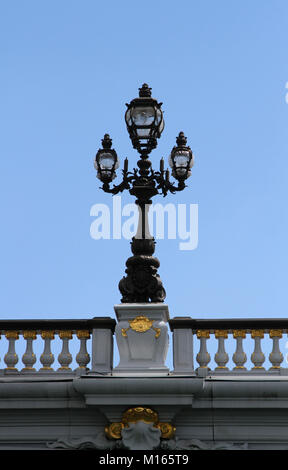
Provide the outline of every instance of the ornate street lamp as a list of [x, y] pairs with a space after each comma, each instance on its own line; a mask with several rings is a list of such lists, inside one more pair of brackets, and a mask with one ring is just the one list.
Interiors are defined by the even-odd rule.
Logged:
[[94, 165], [97, 171], [97, 176], [103, 183], [102, 189], [106, 192], [116, 194], [127, 189], [131, 195], [136, 196], [136, 201], [139, 211], [139, 220], [137, 234], [132, 238], [131, 249], [133, 255], [126, 262], [126, 276], [119, 281], [119, 289], [122, 295], [121, 303], [164, 302], [166, 294], [157, 270], [160, 265], [159, 260], [152, 256], [155, 250], [155, 239], [150, 235], [148, 223], [148, 212], [149, 206], [152, 202], [151, 198], [159, 193], [165, 197], [168, 192], [182, 191], [186, 187], [185, 181], [191, 174], [191, 169], [193, 165], [193, 155], [191, 149], [187, 145], [187, 140], [183, 132], [179, 133], [169, 158], [169, 163], [172, 169], [172, 176], [177, 180], [178, 184], [170, 182], [169, 170], [164, 170], [164, 159], [160, 160], [160, 171], [154, 171], [149, 156], [150, 152], [157, 146], [157, 140], [161, 135], [164, 128], [163, 113], [161, 109], [162, 103], [158, 103], [151, 95], [151, 89], [146, 83], [139, 90], [139, 97], [132, 100], [127, 106], [125, 117], [128, 132], [133, 146], [140, 153], [140, 158], [137, 163], [138, 169], [133, 168], [133, 172], [128, 172], [128, 159], [124, 159], [124, 167], [122, 171], [122, 182], [111, 187], [110, 184], [116, 176], [116, 170], [119, 166], [118, 156], [112, 146], [112, 141], [109, 135], [105, 134], [102, 144], [103, 148], [99, 149], [96, 155]]

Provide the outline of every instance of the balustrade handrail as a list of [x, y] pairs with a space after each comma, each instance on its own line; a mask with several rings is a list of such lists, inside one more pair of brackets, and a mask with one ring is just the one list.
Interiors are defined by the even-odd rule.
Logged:
[[39, 331], [54, 330], [55, 332], [65, 330], [69, 330], [73, 331], [80, 330], [86, 330], [91, 332], [94, 329], [110, 329], [113, 334], [115, 330], [116, 321], [109, 317], [97, 317], [90, 319], [28, 319], [0, 320], [0, 332], [16, 330], [20, 332], [28, 330]]
[[253, 330], [263, 330], [266, 332], [276, 329], [285, 330], [288, 332], [288, 318], [251, 318], [209, 319], [196, 319], [189, 317], [175, 317], [169, 321], [169, 325], [172, 332], [176, 329], [191, 329], [195, 333], [199, 330], [210, 330], [210, 332], [217, 330], [226, 330], [231, 332], [234, 330], [244, 330], [248, 331]]

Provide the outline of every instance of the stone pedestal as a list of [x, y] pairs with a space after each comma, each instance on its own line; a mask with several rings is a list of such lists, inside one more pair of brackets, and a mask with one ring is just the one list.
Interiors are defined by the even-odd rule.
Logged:
[[169, 344], [168, 329], [169, 312], [167, 304], [157, 303], [123, 303], [114, 307], [118, 322], [115, 331], [116, 338], [120, 359], [118, 366], [113, 371], [113, 375], [127, 375], [127, 373], [135, 375], [155, 374], [157, 375], [162, 374], [167, 375], [169, 371], [165, 364]]

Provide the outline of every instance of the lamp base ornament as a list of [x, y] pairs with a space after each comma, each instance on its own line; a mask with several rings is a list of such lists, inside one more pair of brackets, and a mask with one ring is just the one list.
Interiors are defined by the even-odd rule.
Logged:
[[132, 303], [136, 302], [143, 303], [151, 302], [156, 303], [164, 302], [166, 295], [166, 293], [159, 275], [156, 270], [160, 267], [160, 263], [158, 259], [152, 256], [155, 249], [155, 242], [154, 238], [148, 239], [137, 239], [133, 237], [131, 245], [132, 253], [135, 254], [126, 261], [126, 276], [121, 279], [119, 283], [119, 289], [122, 295], [121, 303]]

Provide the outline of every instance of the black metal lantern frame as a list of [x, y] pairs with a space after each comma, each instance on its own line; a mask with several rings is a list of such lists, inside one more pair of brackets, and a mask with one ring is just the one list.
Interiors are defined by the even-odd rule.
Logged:
[[[105, 134], [102, 140], [102, 144], [103, 148], [99, 149], [95, 157], [95, 161], [94, 165], [97, 172], [97, 177], [103, 182], [110, 183], [116, 176], [116, 170], [119, 166], [119, 162], [117, 154], [115, 150], [111, 148], [112, 146], [112, 140], [109, 135], [110, 134]], [[110, 159], [110, 164], [105, 166], [104, 163], [105, 159], [109, 161]]]
[[[182, 190], [186, 187], [185, 181], [190, 175], [193, 162], [193, 153], [187, 145], [187, 139], [181, 131], [176, 140], [177, 146], [173, 147], [169, 161], [172, 171], [172, 175], [177, 179], [177, 185], [170, 181], [170, 175], [169, 170], [164, 170], [164, 160], [161, 158], [159, 171], [154, 171], [151, 162], [148, 158], [149, 153], [157, 146], [157, 139], [161, 136], [164, 126], [163, 113], [161, 109], [161, 104], [151, 97], [151, 89], [146, 83], [139, 90], [139, 98], [133, 99], [127, 107], [125, 118], [126, 124], [133, 147], [138, 150], [140, 157], [137, 163], [138, 169], [134, 168], [132, 172], [128, 171], [128, 161], [125, 157], [122, 173], [122, 182], [117, 185], [109, 186], [116, 174], [115, 170], [119, 165], [117, 154], [111, 147], [112, 141], [107, 133], [102, 141], [103, 149], [99, 149], [95, 158], [95, 167], [98, 171], [97, 175], [103, 184], [101, 189], [114, 195], [127, 189], [131, 195], [136, 197], [136, 203], [139, 209], [139, 226], [136, 235], [132, 238], [131, 249], [133, 255], [126, 262], [126, 275], [119, 281], [119, 289], [122, 295], [121, 303], [163, 302], [166, 296], [164, 287], [157, 271], [160, 265], [159, 260], [153, 256], [155, 249], [155, 239], [150, 235], [147, 217], [147, 208], [152, 202], [152, 197], [160, 193], [165, 197], [169, 192], [174, 193]], [[108, 151], [111, 155], [111, 159], [115, 161], [109, 170], [99, 171], [101, 155]], [[181, 164], [177, 166], [177, 159], [181, 153], [186, 156], [185, 165]]]
[[148, 155], [157, 145], [157, 137], [159, 139], [164, 128], [164, 124], [163, 113], [161, 109], [162, 103], [158, 103], [157, 100], [151, 97], [151, 88], [149, 88], [147, 84], [143, 84], [142, 88], [139, 89], [139, 97], [134, 99], [128, 104], [126, 102], [127, 110], [125, 114], [125, 119], [130, 138], [133, 146], [143, 156]]
[[191, 174], [191, 169], [194, 163], [193, 154], [190, 147], [186, 145], [187, 143], [187, 139], [182, 131], [176, 139], [177, 146], [174, 146], [170, 154], [169, 163], [172, 169], [172, 176], [179, 181], [183, 181], [187, 179]]

